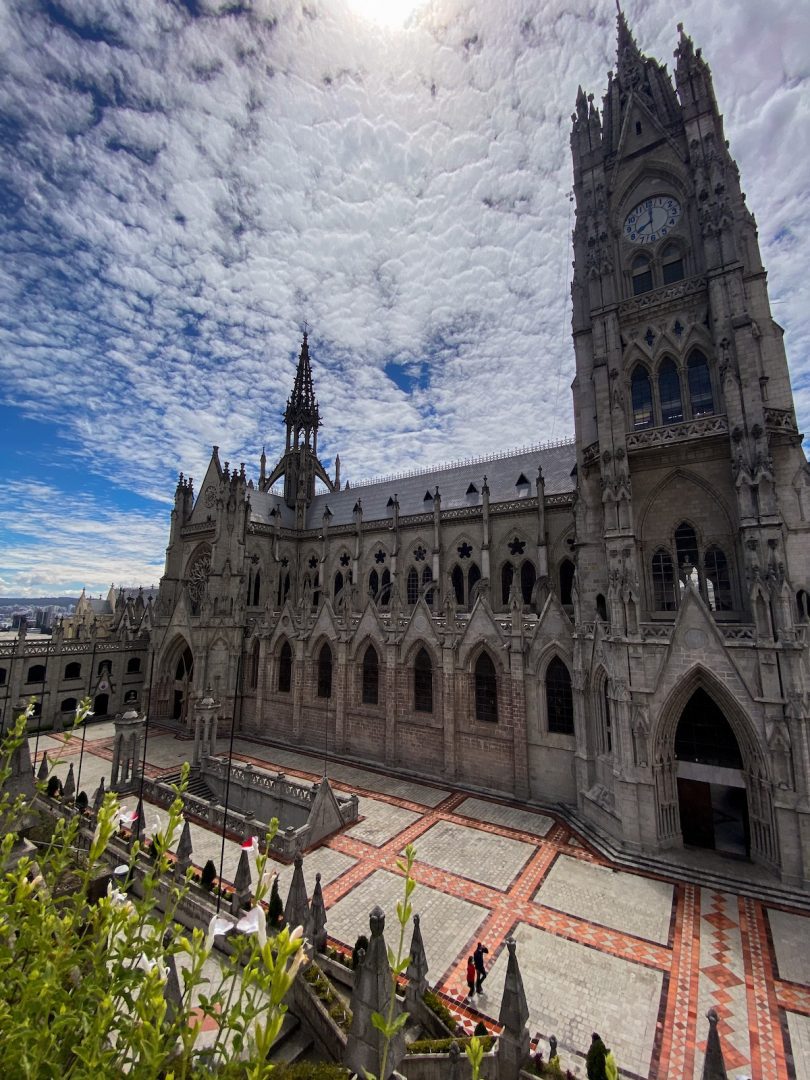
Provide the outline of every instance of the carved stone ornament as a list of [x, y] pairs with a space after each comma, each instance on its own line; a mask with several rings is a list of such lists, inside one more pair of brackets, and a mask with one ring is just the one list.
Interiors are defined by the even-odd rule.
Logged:
[[211, 567], [211, 559], [210, 554], [206, 552], [197, 556], [189, 569], [188, 576], [188, 589], [189, 595], [193, 602], [200, 603], [206, 594]]

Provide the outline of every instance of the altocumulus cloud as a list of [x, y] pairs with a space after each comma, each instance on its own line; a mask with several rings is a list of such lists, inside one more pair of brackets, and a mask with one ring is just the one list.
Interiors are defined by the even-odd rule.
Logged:
[[[614, 5], [527, 0], [434, 0], [417, 8], [405, 29], [388, 32], [363, 21], [339, 0], [229, 4], [55, 0], [37, 7], [9, 0], [0, 14], [1, 201], [6, 212], [0, 269], [0, 358], [3, 398], [30, 416], [59, 423], [85, 465], [144, 496], [168, 495], [177, 469], [200, 476], [213, 442], [233, 461], [255, 461], [264, 442], [270, 459], [283, 448], [280, 417], [293, 375], [299, 327], [307, 319], [324, 422], [322, 445], [327, 460], [338, 451], [349, 479], [567, 434], [573, 430], [569, 387], [573, 371], [568, 304], [571, 169], [567, 134], [578, 82], [599, 98], [614, 60]], [[676, 19], [664, 0], [626, 5], [640, 46], [665, 60], [675, 47], [677, 18], [706, 50], [751, 207], [765, 225], [761, 238], [777, 320], [785, 326], [801, 420], [810, 421], [809, 288], [800, 256], [810, 243], [806, 213], [810, 11], [787, 0], [681, 4]], [[149, 558], [138, 566], [150, 530], [131, 552], [127, 580], [150, 576], [165, 540], [165, 511], [156, 509]], [[65, 530], [38, 539], [38, 551], [60, 559]]]
[[169, 513], [153, 514], [119, 511], [90, 496], [72, 495], [68, 501], [64, 492], [46, 483], [25, 484], [11, 482], [3, 485], [0, 498], [0, 594], [77, 594], [86, 584], [91, 592], [106, 591], [111, 583], [131, 585], [157, 583], [163, 568], [162, 560], [155, 558], [165, 544]]

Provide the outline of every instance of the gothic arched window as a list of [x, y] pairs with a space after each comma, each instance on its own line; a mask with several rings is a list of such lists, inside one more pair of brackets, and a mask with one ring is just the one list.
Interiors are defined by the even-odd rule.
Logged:
[[559, 589], [560, 603], [565, 606], [569, 606], [573, 604], [573, 596], [572, 598], [575, 569], [573, 561], [569, 559], [564, 559], [560, 565], [559, 574]]
[[596, 597], [596, 611], [599, 618], [606, 623], [608, 620], [606, 600], [604, 594], [599, 593]]
[[81, 664], [78, 662], [70, 662], [65, 669], [65, 679], [67, 680], [81, 678]]
[[[433, 581], [433, 574], [431, 566], [425, 566], [422, 572], [422, 587]], [[433, 604], [434, 592], [431, 588], [425, 592], [425, 602], [430, 608]]]
[[46, 669], [44, 665], [37, 664], [29, 667], [26, 680], [27, 683], [35, 683], [44, 682], [46, 677]]
[[661, 255], [662, 275], [664, 284], [672, 283], [683, 279], [684, 275], [684, 266], [682, 254], [680, 250], [676, 244], [668, 244], [664, 249]]
[[711, 546], [706, 552], [704, 558], [704, 567], [708, 605], [712, 611], [727, 611], [733, 608], [730, 577], [727, 559], [723, 550], [716, 546]]
[[534, 564], [530, 560], [526, 560], [522, 563], [520, 578], [523, 603], [527, 605], [531, 603], [532, 595], [536, 581], [536, 572]]
[[408, 572], [406, 583], [406, 600], [409, 605], [414, 605], [417, 603], [419, 594], [419, 577], [418, 572], [415, 567], [411, 567]]
[[482, 652], [476, 661], [474, 674], [475, 690], [475, 711], [477, 720], [487, 722], [494, 723], [498, 721], [497, 686], [497, 676], [494, 664], [488, 653]]
[[456, 601], [458, 605], [464, 606], [464, 573], [457, 564], [453, 569], [451, 575], [451, 581], [455, 596]]
[[133, 674], [140, 673], [141, 669], [141, 660], [138, 658], [129, 658], [127, 665], [127, 674]]
[[[799, 620], [805, 622], [810, 620], [810, 594], [804, 589], [797, 590], [796, 600], [798, 616]], [[0, 684], [5, 680], [0, 677]]]
[[333, 598], [335, 601], [343, 588], [344, 584], [343, 575], [341, 571], [337, 571], [334, 578], [333, 593]]
[[467, 578], [468, 586], [467, 598], [470, 605], [472, 603], [473, 591], [475, 585], [477, 584], [481, 577], [480, 569], [476, 563], [472, 563], [469, 569]]
[[279, 656], [278, 679], [278, 691], [284, 693], [290, 693], [292, 682], [292, 650], [290, 644], [285, 641], [281, 649]]
[[608, 693], [608, 684], [606, 678], [603, 683], [603, 742], [604, 748], [607, 753], [612, 753], [612, 721], [611, 708]]
[[252, 606], [259, 606], [261, 594], [261, 571], [257, 571], [255, 577], [253, 587]]
[[330, 698], [332, 693], [332, 651], [328, 643], [324, 643], [320, 650], [318, 657], [317, 682], [317, 696], [320, 698]]
[[663, 424], [677, 423], [683, 421], [683, 409], [679, 377], [676, 365], [672, 359], [667, 356], [660, 366], [658, 377], [658, 383], [661, 418]]
[[377, 705], [379, 693], [379, 664], [377, 652], [373, 646], [369, 645], [364, 654], [362, 666], [362, 702], [366, 704]]
[[390, 570], [385, 569], [382, 574], [381, 583], [380, 602], [381, 606], [386, 606], [390, 603], [391, 595], [391, 575]]
[[638, 364], [633, 371], [631, 379], [631, 390], [633, 425], [635, 430], [644, 429], [653, 425], [653, 409], [652, 390], [648, 373], [644, 365]]
[[672, 558], [668, 550], [660, 549], [653, 554], [652, 563], [653, 604], [654, 610], [665, 611], [671, 611], [676, 609], [675, 576]]
[[633, 292], [634, 295], [639, 295], [651, 290], [653, 285], [651, 264], [649, 259], [643, 255], [638, 255], [633, 261], [631, 269]]
[[502, 568], [501, 575], [502, 603], [504, 607], [508, 605], [514, 573], [514, 566], [510, 563], [505, 563]]
[[686, 566], [690, 567], [690, 576], [695, 572], [699, 562], [697, 537], [694, 528], [686, 522], [682, 522], [675, 531], [675, 542], [678, 572], [683, 575]]
[[695, 349], [689, 357], [687, 365], [689, 392], [692, 418], [697, 418], [708, 415], [712, 415], [715, 411], [708, 362], [702, 351]]
[[376, 599], [379, 589], [379, 577], [376, 570], [371, 570], [369, 577], [369, 584], [368, 589], [370, 598], [377, 600]]
[[545, 676], [548, 729], [550, 733], [574, 735], [573, 702], [571, 676], [565, 663], [558, 657], [554, 657], [548, 665]]
[[429, 655], [425, 649], [421, 648], [417, 654], [414, 663], [414, 707], [416, 712], [433, 713], [433, 672], [432, 663]]
[[288, 571], [285, 575], [279, 575], [278, 588], [278, 605], [280, 608], [285, 601], [290, 589], [290, 576]]

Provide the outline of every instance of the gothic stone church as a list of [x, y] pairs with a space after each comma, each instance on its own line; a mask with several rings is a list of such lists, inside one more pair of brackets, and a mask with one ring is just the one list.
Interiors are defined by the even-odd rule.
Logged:
[[240, 732], [525, 801], [569, 804], [582, 822], [630, 850], [652, 853], [688, 844], [747, 855], [793, 884], [810, 883], [810, 669], [808, 653], [810, 477], [795, 416], [781, 329], [772, 319], [755, 226], [724, 134], [707, 63], [681, 30], [673, 85], [665, 66], [641, 53], [619, 14], [617, 71], [610, 75], [601, 111], [580, 89], [571, 132], [575, 199], [573, 306], [575, 441], [348, 488], [318, 457], [319, 416], [306, 334], [286, 412], [286, 447], [279, 462], [254, 477], [221, 461], [215, 448], [199, 493], [180, 475], [164, 574], [150, 617], [154, 678], [143, 694], [154, 720], [190, 722], [194, 704], [210, 687]]

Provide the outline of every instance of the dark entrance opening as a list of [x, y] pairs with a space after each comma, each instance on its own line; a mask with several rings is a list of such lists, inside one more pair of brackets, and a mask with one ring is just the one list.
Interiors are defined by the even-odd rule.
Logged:
[[697, 689], [689, 700], [681, 716], [675, 738], [675, 754], [677, 761], [679, 808], [682, 837], [685, 845], [709, 848], [745, 858], [750, 852], [750, 835], [743, 763], [739, 745], [732, 729], [721, 709], [703, 689]]
[[94, 699], [93, 711], [95, 717], [104, 716], [108, 714], [109, 706], [109, 695], [105, 693], [96, 695]]
[[172, 719], [180, 720], [185, 718], [186, 705], [190, 683], [193, 673], [193, 656], [190, 649], [187, 645], [177, 661], [175, 672], [172, 706]]

